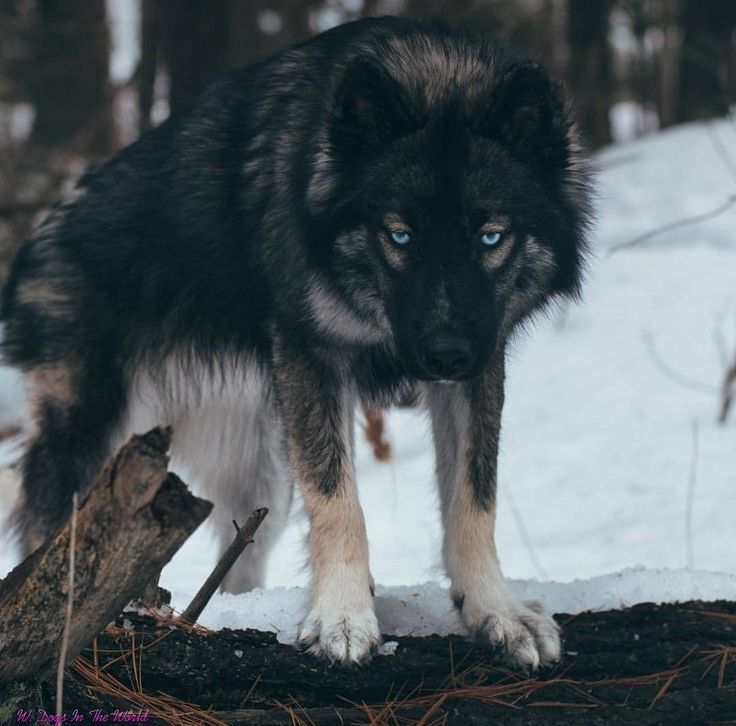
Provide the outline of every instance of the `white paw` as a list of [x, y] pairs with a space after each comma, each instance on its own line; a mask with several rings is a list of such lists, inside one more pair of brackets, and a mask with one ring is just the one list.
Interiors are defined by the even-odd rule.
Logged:
[[313, 607], [302, 626], [299, 638], [300, 644], [313, 654], [326, 657], [330, 662], [350, 665], [364, 663], [370, 660], [371, 655], [381, 642], [381, 636], [377, 620], [372, 607], [355, 612], [351, 612]]
[[543, 613], [537, 603], [525, 604], [519, 601], [511, 600], [481, 607], [465, 601], [461, 609], [461, 616], [472, 635], [496, 649], [508, 665], [516, 669], [534, 671], [541, 666], [549, 666], [559, 661], [561, 652], [560, 630], [553, 618]]

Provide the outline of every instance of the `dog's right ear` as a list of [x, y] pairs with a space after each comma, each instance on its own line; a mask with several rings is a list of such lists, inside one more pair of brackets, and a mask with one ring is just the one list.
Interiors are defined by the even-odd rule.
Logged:
[[334, 151], [338, 154], [369, 150], [377, 145], [385, 145], [420, 128], [422, 123], [412, 111], [404, 89], [388, 72], [376, 62], [360, 59], [349, 65], [341, 81], [336, 97], [331, 128], [331, 140]]
[[500, 140], [520, 155], [538, 163], [547, 163], [553, 166], [564, 166], [569, 155], [569, 141], [570, 121], [561, 87], [553, 82], [545, 70], [534, 61], [523, 61], [511, 67], [503, 76], [494, 90], [489, 104], [481, 119], [478, 131], [483, 134]]
[[326, 208], [337, 185], [338, 178], [356, 168], [371, 154], [423, 126], [426, 121], [414, 112], [403, 88], [381, 65], [372, 60], [358, 59], [348, 65], [339, 83], [331, 105], [327, 134], [320, 144], [313, 162], [313, 172], [307, 189], [307, 203], [311, 212], [318, 213]]

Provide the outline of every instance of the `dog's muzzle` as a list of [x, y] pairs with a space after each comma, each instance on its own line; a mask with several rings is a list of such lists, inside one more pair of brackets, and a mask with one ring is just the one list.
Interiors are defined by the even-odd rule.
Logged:
[[470, 342], [462, 338], [443, 335], [426, 338], [420, 349], [419, 360], [422, 371], [428, 380], [462, 380], [468, 377], [473, 367], [473, 356]]

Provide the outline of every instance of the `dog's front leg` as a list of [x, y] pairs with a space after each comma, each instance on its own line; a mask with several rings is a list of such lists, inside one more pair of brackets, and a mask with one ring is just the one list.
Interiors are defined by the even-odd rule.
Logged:
[[310, 526], [309, 543], [312, 572], [312, 587], [308, 614], [301, 627], [300, 642], [316, 655], [323, 655], [333, 662], [358, 663], [368, 660], [372, 651], [380, 642], [380, 633], [374, 609], [365, 522], [358, 498], [352, 461], [352, 444], [353, 398], [340, 385], [340, 376], [318, 362], [294, 362], [294, 358], [278, 366], [277, 385], [291, 461], [301, 489]]
[[443, 558], [451, 584], [452, 599], [470, 633], [496, 648], [510, 666], [532, 670], [559, 660], [560, 650], [559, 629], [552, 618], [542, 613], [536, 604], [525, 604], [513, 592], [502, 575], [494, 542], [497, 453], [503, 395], [503, 359], [499, 354], [499, 360], [488, 373], [468, 383], [451, 385], [431, 384], [427, 385], [427, 399], [432, 418], [444, 529]]

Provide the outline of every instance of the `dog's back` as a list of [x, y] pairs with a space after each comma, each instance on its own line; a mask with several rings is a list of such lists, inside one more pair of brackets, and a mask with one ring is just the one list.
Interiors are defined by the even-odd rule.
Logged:
[[364, 660], [380, 636], [372, 604], [365, 529], [353, 478], [351, 429], [356, 397], [380, 406], [397, 401], [421, 381], [433, 419], [446, 537], [445, 557], [457, 605], [469, 627], [508, 651], [511, 663], [535, 666], [560, 654], [555, 624], [515, 601], [500, 574], [492, 539], [505, 341], [519, 324], [558, 295], [574, 294], [578, 287], [588, 211], [588, 181], [564, 95], [537, 64], [519, 60], [495, 42], [444, 28], [387, 18], [344, 25], [259, 64], [224, 76], [185, 114], [167, 122], [82, 179], [76, 200], [58, 208], [17, 256], [3, 295], [4, 357], [26, 375], [35, 430], [23, 465], [23, 497], [14, 517], [27, 553], [67, 518], [73, 491], [86, 491], [108, 454], [130, 434], [161, 424], [173, 425], [172, 457], [182, 474], [205, 484], [224, 547], [232, 536], [230, 522], [261, 506], [271, 509], [257, 540], [231, 572], [225, 587], [237, 591], [262, 584], [267, 552], [286, 522], [294, 476], [300, 483], [311, 525], [310, 545], [315, 582], [302, 637], [317, 652], [353, 662]]

